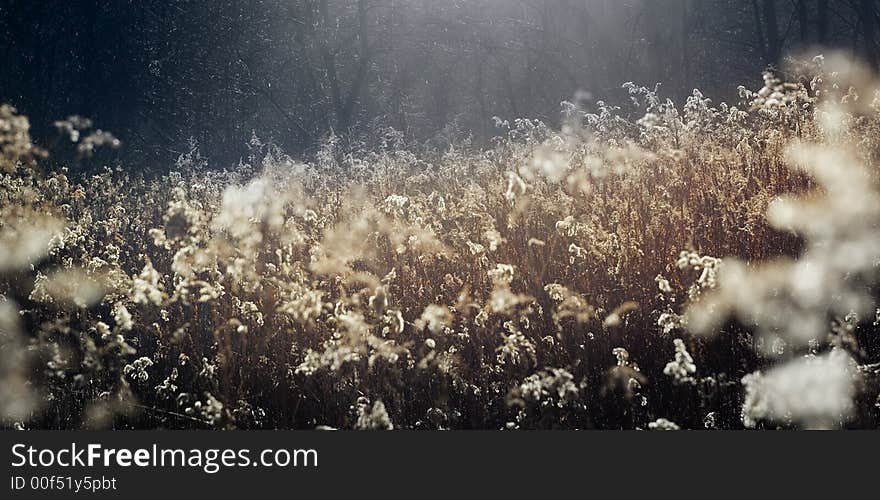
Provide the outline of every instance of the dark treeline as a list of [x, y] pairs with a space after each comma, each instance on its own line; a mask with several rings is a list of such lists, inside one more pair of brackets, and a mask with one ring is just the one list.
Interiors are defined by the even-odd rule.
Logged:
[[93, 118], [98, 126], [114, 131], [126, 144], [122, 153], [149, 163], [177, 156], [193, 138], [214, 158], [232, 161], [244, 152], [253, 134], [297, 153], [310, 150], [329, 134], [366, 133], [390, 126], [416, 141], [462, 134], [482, 140], [495, 134], [491, 117], [558, 119], [560, 104], [582, 89], [595, 96], [613, 98], [623, 82], [662, 83], [666, 94], [679, 99], [697, 86], [712, 95], [728, 96], [737, 84], [755, 78], [762, 68], [777, 64], [785, 54], [817, 45], [842, 47], [876, 65], [880, 20], [877, 0], [355, 0], [0, 0], [0, 101], [10, 103], [32, 118], [36, 136], [46, 142], [53, 136], [51, 121], [75, 114]]

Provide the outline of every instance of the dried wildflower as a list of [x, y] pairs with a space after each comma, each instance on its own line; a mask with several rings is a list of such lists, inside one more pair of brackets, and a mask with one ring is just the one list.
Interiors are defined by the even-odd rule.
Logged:
[[[30, 141], [27, 120], [5, 107], [0, 109], [0, 416], [5, 425], [82, 421], [94, 427], [128, 419], [137, 424], [169, 426], [312, 427], [321, 422], [359, 421], [359, 428], [392, 428], [385, 405], [367, 398], [349, 407], [354, 393], [400, 402], [403, 388], [439, 384], [436, 402], [409, 401], [393, 427], [444, 428], [490, 415], [487, 425], [515, 428], [643, 425], [670, 408], [647, 408], [647, 382], [666, 378], [704, 403], [735, 400], [742, 387], [722, 376], [746, 370], [743, 423], [833, 427], [875, 411], [873, 390], [877, 360], [866, 339], [876, 312], [879, 200], [873, 162], [880, 147], [880, 95], [824, 69], [805, 90], [769, 75], [760, 92], [743, 91], [745, 109], [714, 103], [695, 90], [680, 108], [651, 88], [626, 84], [640, 121], [604, 102], [595, 102], [595, 114], [568, 104], [566, 129], [558, 132], [534, 119], [502, 124], [509, 135], [484, 152], [454, 148], [435, 156], [407, 151], [396, 133], [383, 134], [381, 151], [362, 151], [333, 135], [308, 166], [255, 139], [251, 156], [233, 171], [208, 170], [194, 143], [167, 175], [144, 178], [113, 169], [73, 177], [53, 165], [34, 170], [39, 154]], [[721, 331], [737, 344], [727, 352], [710, 343], [692, 353], [676, 338], [674, 360], [640, 369], [630, 354], [645, 337]], [[85, 152], [113, 139], [100, 133], [89, 140], [86, 124], [77, 117], [58, 127]], [[292, 402], [266, 400], [266, 387], [285, 387], [302, 409], [290, 419], [262, 411]], [[177, 401], [177, 417], [128, 413], [135, 392], [143, 407], [159, 409]], [[821, 353], [833, 345], [867, 363], [856, 368]], [[726, 413], [701, 413], [685, 421], [726, 427]], [[651, 391], [655, 404], [672, 404], [667, 382]], [[590, 413], [598, 397], [624, 411]], [[796, 364], [765, 368], [768, 357], [795, 357]], [[614, 346], [607, 363], [595, 362], [594, 347]], [[812, 178], [780, 168], [785, 158]], [[700, 251], [679, 252], [682, 244], [699, 245]], [[668, 255], [678, 255], [678, 268], [670, 271]], [[30, 299], [22, 310], [9, 297]], [[674, 427], [662, 418], [648, 428]], [[758, 357], [731, 355], [754, 348]], [[80, 415], [58, 415], [79, 407]]]
[[836, 348], [829, 353], [818, 357], [810, 356], [792, 361], [771, 370], [765, 374], [759, 371], [745, 376], [742, 381], [745, 388], [745, 399], [742, 410], [743, 425], [754, 428], [760, 420], [782, 421], [789, 420], [802, 424], [805, 428], [828, 428], [839, 427], [847, 418], [852, 411], [855, 386], [858, 375], [855, 364], [850, 355]]
[[508, 172], [508, 185], [504, 196], [509, 202], [513, 202], [519, 197], [525, 194], [527, 189], [527, 185], [517, 173], [513, 172]]
[[82, 130], [85, 130], [91, 128], [93, 124], [92, 120], [77, 115], [69, 116], [66, 120], [61, 120], [54, 122], [54, 126], [61, 132], [67, 135], [71, 142], [75, 143], [79, 142]]
[[126, 365], [123, 370], [123, 374], [135, 380], [142, 382], [146, 382], [149, 378], [148, 368], [154, 365], [153, 360], [147, 357], [141, 357], [131, 363]]
[[435, 335], [441, 333], [451, 324], [453, 317], [447, 307], [432, 304], [427, 306], [420, 317], [415, 323], [416, 328], [420, 330], [426, 329], [431, 333]]
[[469, 250], [472, 255], [480, 255], [485, 253], [487, 251], [483, 245], [469, 241], [466, 241]]
[[705, 429], [717, 429], [716, 418], [716, 412], [708, 412], [704, 418], [703, 423]]
[[115, 137], [112, 133], [98, 129], [88, 134], [78, 145], [77, 148], [78, 153], [83, 156], [92, 156], [97, 148], [103, 146], [108, 146], [115, 149], [121, 147], [121, 141]]
[[505, 327], [509, 333], [503, 335], [503, 344], [496, 349], [497, 354], [496, 359], [500, 365], [510, 364], [516, 366], [520, 365], [527, 366], [530, 362], [533, 366], [537, 361], [536, 356], [536, 346], [520, 331], [515, 329], [511, 322], [506, 322]]
[[483, 235], [488, 244], [488, 248], [490, 252], [494, 252], [498, 250], [498, 248], [504, 244], [505, 240], [497, 230], [493, 229], [488, 229], [490, 230], [485, 231]]
[[661, 275], [657, 275], [655, 278], [655, 282], [657, 283], [659, 290], [663, 293], [672, 293], [672, 289], [670, 284], [668, 280]]
[[574, 376], [565, 369], [553, 368], [528, 376], [513, 392], [513, 402], [517, 404], [528, 403], [540, 403], [546, 400], [551, 404], [560, 408], [578, 399], [580, 392], [578, 385], [574, 383]]
[[105, 288], [102, 282], [80, 269], [63, 269], [54, 271], [48, 276], [38, 272], [33, 289], [29, 297], [32, 300], [48, 304], [57, 302], [63, 305], [69, 303], [81, 308], [86, 308], [99, 302], [105, 296]]
[[667, 431], [673, 431], [680, 430], [680, 427], [675, 423], [671, 421], [664, 418], [660, 418], [650, 423], [649, 422], [648, 427], [650, 430]]
[[388, 306], [388, 298], [386, 293], [385, 288], [380, 286], [381, 287], [377, 287], [374, 295], [370, 296], [368, 303], [370, 307], [376, 315], [381, 316], [385, 311]]
[[36, 159], [45, 155], [43, 151], [33, 145], [29, 132], [30, 128], [30, 123], [27, 117], [18, 114], [15, 108], [7, 104], [1, 104], [0, 109], [0, 172], [13, 172], [20, 164], [33, 165]]
[[221, 423], [225, 416], [224, 405], [210, 393], [206, 392], [204, 395], [205, 399], [204, 401], [199, 400], [194, 402], [191, 406], [184, 407], [184, 413], [204, 421], [210, 425], [215, 426]]
[[44, 214], [32, 213], [27, 211], [16, 217], [14, 213], [0, 213], [0, 254], [3, 258], [0, 262], [0, 272], [22, 269], [36, 262], [49, 254], [64, 228], [64, 224], [61, 220]]
[[11, 301], [0, 300], [0, 422], [5, 423], [28, 420], [38, 407], [39, 395], [28, 381], [27, 369], [30, 361], [24, 340], [21, 335], [18, 310]]
[[640, 404], [645, 404], [646, 400], [644, 396], [640, 394], [643, 385], [647, 383], [647, 378], [641, 371], [637, 364], [631, 361], [629, 352], [625, 348], [618, 347], [611, 350], [616, 360], [616, 365], [607, 370], [605, 376], [605, 381], [601, 391], [601, 395], [614, 394], [618, 394], [623, 396], [626, 400], [631, 401], [637, 400]]
[[559, 233], [569, 237], [575, 237], [584, 230], [583, 226], [576, 221], [573, 216], [569, 215], [563, 220], [556, 222], [555, 227]]
[[695, 302], [704, 290], [716, 288], [718, 280], [718, 274], [722, 263], [721, 259], [708, 256], [702, 256], [695, 252], [682, 251], [676, 263], [679, 268], [683, 270], [689, 269], [698, 272], [699, 276], [688, 291], [688, 297]]
[[542, 240], [535, 238], [530, 238], [526, 244], [530, 247], [542, 247], [546, 246], [546, 242]]
[[570, 256], [569, 263], [573, 265], [579, 260], [584, 259], [586, 255], [586, 250], [573, 243], [569, 245], [568, 251]]
[[544, 285], [544, 289], [548, 294], [553, 301], [561, 302], [571, 295], [571, 292], [567, 288], [562, 285], [555, 283]]
[[596, 317], [596, 311], [594, 307], [589, 304], [583, 296], [572, 292], [565, 287], [557, 284], [545, 285], [544, 289], [550, 296], [553, 300], [558, 302], [556, 309], [553, 314], [554, 321], [558, 328], [561, 328], [561, 322], [568, 318], [572, 318], [578, 324], [585, 324]]
[[661, 329], [664, 334], [669, 335], [674, 331], [683, 329], [686, 325], [686, 317], [675, 313], [671, 311], [668, 311], [663, 313], [658, 317], [657, 324]]
[[400, 216], [404, 214], [404, 209], [410, 201], [408, 197], [399, 195], [389, 195], [384, 201], [383, 209], [386, 213], [393, 214]]
[[629, 362], [629, 354], [627, 350], [620, 347], [612, 349], [612, 353], [615, 357], [617, 362], [617, 366], [628, 366]]
[[681, 339], [674, 339], [675, 352], [675, 356], [674, 360], [666, 364], [663, 371], [665, 375], [672, 377], [675, 383], [690, 383], [694, 381], [692, 376], [696, 371], [696, 366], [690, 353], [688, 352], [684, 343]]
[[324, 292], [320, 291], [307, 289], [298, 291], [294, 296], [279, 306], [279, 312], [289, 315], [298, 321], [303, 323], [311, 321], [320, 316], [323, 312], [324, 304], [322, 300]]
[[355, 425], [355, 429], [360, 430], [393, 430], [394, 426], [390, 419], [384, 404], [381, 400], [375, 401], [371, 406], [368, 398], [361, 397], [356, 404], [358, 416]]
[[170, 400], [174, 398], [178, 388], [176, 384], [179, 378], [179, 372], [177, 367], [173, 367], [168, 377], [165, 378], [162, 383], [156, 386], [155, 389], [160, 398], [166, 399]]
[[488, 272], [489, 277], [496, 285], [508, 285], [513, 281], [514, 275], [514, 267], [506, 264], [497, 264], [496, 267]]
[[508, 316], [513, 314], [520, 306], [531, 302], [532, 298], [522, 294], [517, 294], [511, 291], [509, 287], [505, 286], [496, 286], [493, 290], [486, 307], [490, 311], [497, 314]]
[[611, 313], [607, 315], [603, 322], [603, 326], [606, 328], [615, 328], [621, 326], [623, 318], [626, 314], [638, 310], [638, 304], [631, 301], [627, 301], [615, 308]]
[[128, 331], [132, 329], [134, 325], [132, 317], [125, 305], [121, 303], [117, 303], [114, 307], [113, 311], [114, 319], [118, 328], [123, 331]]
[[160, 280], [161, 278], [158, 272], [153, 268], [152, 264], [148, 262], [144, 267], [141, 273], [133, 281], [130, 296], [133, 302], [139, 304], [150, 304], [158, 306], [162, 304], [164, 294], [161, 287]]

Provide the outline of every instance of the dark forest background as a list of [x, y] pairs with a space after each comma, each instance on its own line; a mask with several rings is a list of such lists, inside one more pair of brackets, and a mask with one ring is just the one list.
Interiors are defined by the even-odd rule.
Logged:
[[253, 135], [297, 154], [312, 151], [330, 134], [364, 137], [390, 126], [412, 141], [442, 141], [452, 137], [471, 137], [478, 143], [496, 134], [492, 118], [536, 117], [555, 124], [562, 100], [571, 100], [579, 90], [614, 101], [623, 82], [663, 83], [663, 93], [679, 100], [695, 87], [714, 97], [731, 98], [738, 84], [760, 81], [760, 70], [779, 64], [786, 54], [822, 45], [843, 48], [877, 65], [880, 11], [875, 0], [163, 0], [0, 0], [0, 102], [9, 102], [31, 118], [37, 140], [48, 143], [56, 133], [51, 122], [74, 114], [92, 118], [99, 127], [113, 131], [126, 145], [117, 154], [145, 165], [162, 163], [186, 151], [194, 140], [213, 159], [229, 163], [244, 154]]

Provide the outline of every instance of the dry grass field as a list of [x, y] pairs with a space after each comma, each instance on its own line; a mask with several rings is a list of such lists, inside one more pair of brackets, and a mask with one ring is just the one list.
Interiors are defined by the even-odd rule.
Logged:
[[[880, 312], [876, 304], [880, 248], [880, 97], [870, 76], [855, 64], [821, 58], [741, 90], [737, 106], [715, 103], [696, 91], [680, 106], [647, 88], [626, 84], [638, 117], [602, 103], [587, 110], [567, 102], [561, 131], [532, 120], [497, 121], [499, 136], [492, 147], [422, 151], [388, 130], [379, 146], [366, 150], [332, 137], [315, 157], [304, 163], [254, 139], [252, 156], [235, 169], [207, 169], [194, 148], [161, 178], [128, 173], [124, 166], [86, 176], [69, 173], [31, 143], [28, 120], [6, 105], [0, 111], [0, 420], [6, 428], [73, 428], [602, 429], [877, 428], [880, 415]], [[84, 156], [116, 140], [76, 117], [56, 124]]]

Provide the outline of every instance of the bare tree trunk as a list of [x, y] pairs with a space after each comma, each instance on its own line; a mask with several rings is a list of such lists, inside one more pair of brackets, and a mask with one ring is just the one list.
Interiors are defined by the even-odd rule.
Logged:
[[327, 82], [330, 87], [331, 98], [337, 125], [340, 126], [339, 120], [343, 108], [341, 87], [336, 67], [335, 54], [328, 44], [330, 22], [328, 4], [328, 0], [321, 0], [318, 5], [321, 30], [316, 35], [319, 52], [324, 67], [324, 71]]
[[367, 17], [366, 0], [358, 0], [357, 6], [358, 12], [358, 36], [360, 44], [359, 60], [357, 70], [348, 95], [343, 105], [341, 114], [338, 119], [340, 129], [345, 130], [349, 129], [353, 123], [354, 112], [357, 104], [360, 100], [363, 88], [366, 82], [369, 66], [371, 63], [371, 52], [368, 40], [368, 24]]
[[827, 45], [829, 41], [829, 25], [830, 17], [829, 0], [818, 0], [816, 21], [817, 25], [817, 34], [819, 43], [823, 45]]
[[754, 19], [754, 24], [756, 32], [757, 41], [762, 58], [766, 63], [770, 59], [764, 33], [760, 10], [757, 0], [752, 0]]
[[521, 117], [512, 80], [512, 75], [509, 66], [505, 65], [503, 71], [503, 80], [508, 100], [513, 116], [518, 118]]
[[[690, 37], [691, 21], [690, 4], [689, 0], [681, 0], [681, 51], [682, 73], [683, 84], [688, 85], [691, 79], [690, 70], [691, 66], [690, 45]], [[682, 87], [683, 91], [686, 88]]]
[[352, 125], [356, 106], [360, 99], [371, 61], [371, 52], [368, 41], [368, 28], [366, 0], [358, 0], [357, 11], [358, 31], [357, 35], [360, 45], [357, 67], [347, 94], [344, 93], [336, 65], [336, 54], [330, 47], [328, 43], [329, 35], [329, 28], [332, 24], [328, 6], [328, 0], [321, 0], [319, 4], [319, 12], [323, 31], [317, 35], [319, 50], [330, 89], [333, 106], [336, 117], [336, 125], [340, 133], [348, 130]]
[[807, 2], [806, 0], [797, 0], [797, 14], [800, 36], [800, 42], [801, 46], [805, 46], [809, 44], [809, 18]]
[[781, 56], [781, 42], [779, 32], [776, 5], [776, 0], [763, 0], [762, 8], [765, 27], [765, 32], [767, 43], [769, 63], [777, 63]]
[[859, 5], [859, 12], [863, 54], [867, 62], [873, 67], [877, 68], [877, 58], [875, 38], [876, 22], [876, 18], [877, 12], [875, 7], [876, 3], [874, 0], [860, 0]]

